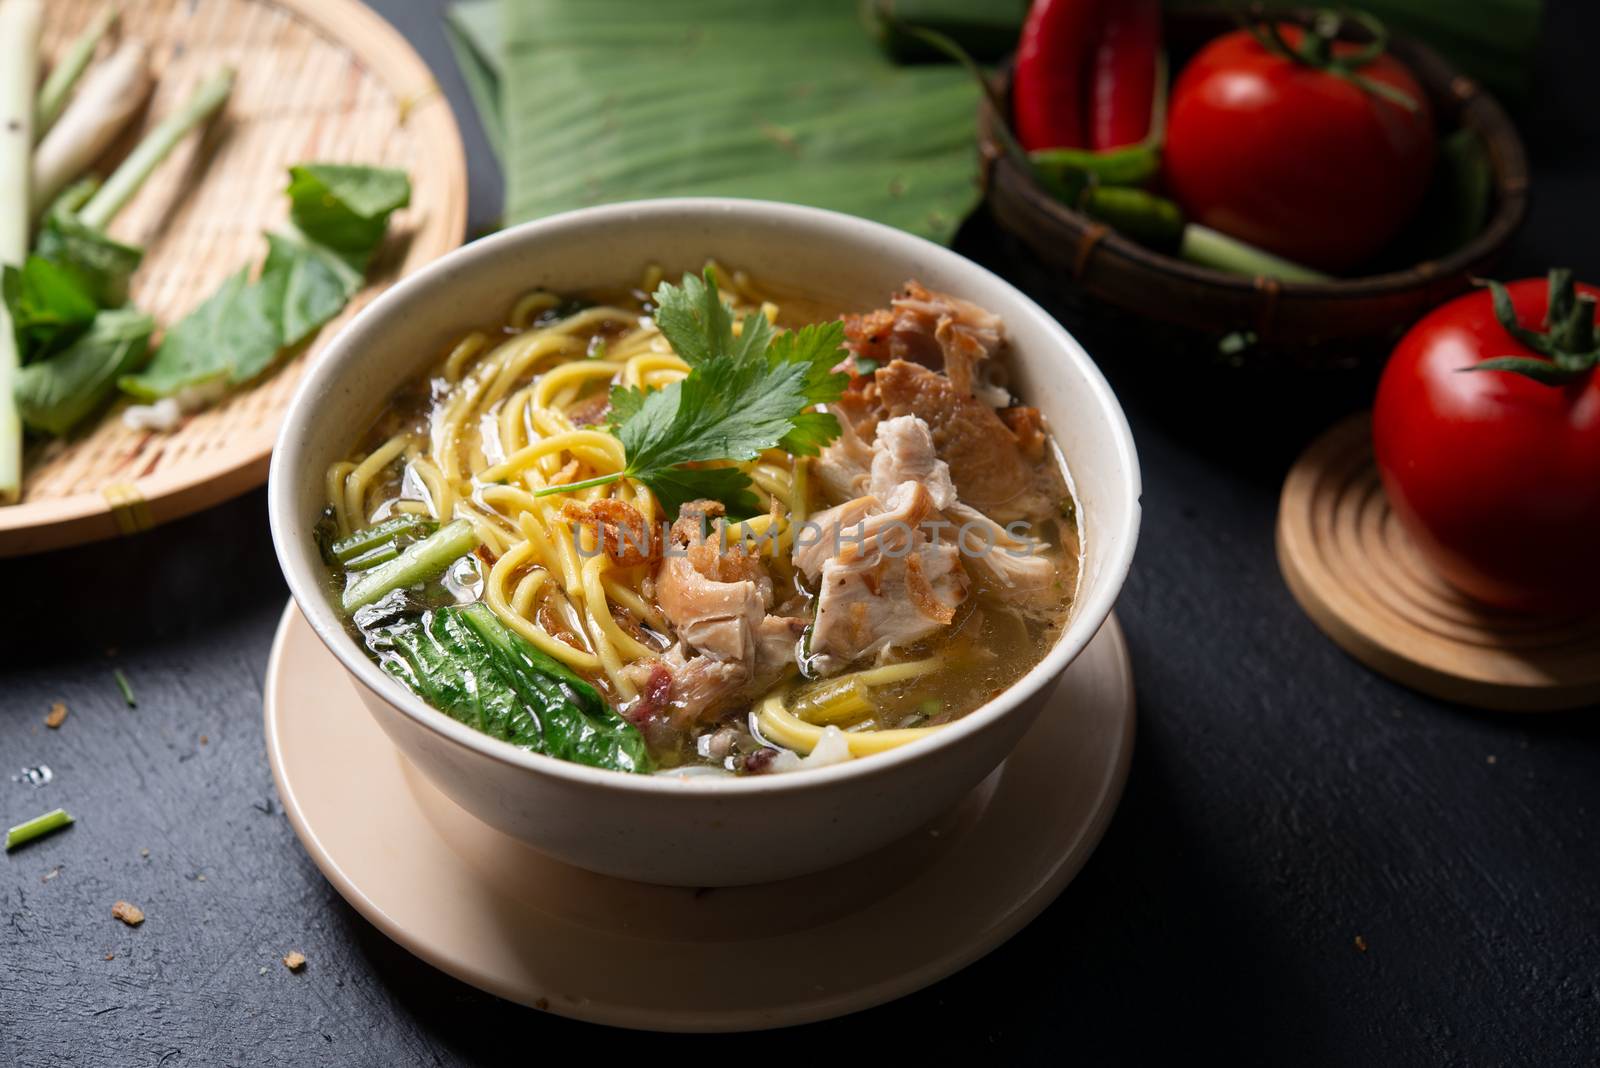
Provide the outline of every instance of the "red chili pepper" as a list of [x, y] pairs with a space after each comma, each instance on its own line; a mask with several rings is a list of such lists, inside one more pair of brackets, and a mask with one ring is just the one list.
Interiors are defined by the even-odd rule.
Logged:
[[1093, 60], [1089, 105], [1090, 147], [1098, 152], [1141, 143], [1150, 132], [1161, 44], [1161, 0], [1116, 0], [1108, 6]]
[[1012, 90], [1013, 121], [1018, 139], [1027, 151], [1051, 148], [1081, 148], [1085, 146], [1084, 122], [1086, 111], [1084, 96], [1087, 69], [1100, 19], [1102, 0], [1035, 0], [1023, 27], [1015, 63]]

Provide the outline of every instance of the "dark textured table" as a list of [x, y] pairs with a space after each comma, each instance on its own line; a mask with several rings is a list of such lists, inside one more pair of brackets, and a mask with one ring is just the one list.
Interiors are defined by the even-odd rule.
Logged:
[[[1098, 853], [1056, 903], [1014, 940], [963, 972], [901, 1002], [799, 1032], [723, 1038], [675, 1038], [608, 1031], [509, 1005], [448, 978], [394, 946], [342, 901], [302, 851], [277, 803], [263, 748], [259, 693], [270, 640], [287, 595], [270, 550], [262, 492], [139, 537], [0, 564], [8, 605], [0, 636], [0, 824], [65, 805], [78, 825], [0, 861], [0, 1063], [21, 1065], [470, 1064], [576, 1054], [825, 1058], [868, 1047], [1015, 1061], [1187, 1060], [1214, 1051], [1247, 1063], [1593, 1064], [1600, 1053], [1600, 718], [1593, 712], [1531, 717], [1474, 713], [1419, 697], [1370, 674], [1330, 645], [1297, 608], [1277, 574], [1272, 537], [1278, 485], [1300, 447], [1371, 390], [1363, 376], [1309, 378], [1188, 371], [1062, 309], [1068, 326], [1083, 331], [1126, 403], [1145, 467], [1145, 534], [1121, 607], [1139, 686], [1139, 741], [1125, 799]], [[1521, 113], [1534, 163], [1536, 207], [1507, 272], [1536, 274], [1553, 261], [1600, 278], [1600, 219], [1591, 202], [1600, 171], [1593, 60], [1578, 55], [1600, 37], [1596, 4], [1551, 3], [1536, 99]], [[418, 46], [456, 106], [470, 154], [474, 230], [492, 225], [499, 181], [440, 32], [436, 5], [394, 0], [376, 5]], [[1055, 307], [1042, 280], [979, 218], [959, 244]], [[109, 915], [118, 898], [139, 903], [149, 918], [132, 930]], [[41, 762], [56, 779], [37, 788], [10, 776]], [[42, 722], [56, 699], [72, 709], [59, 731]], [[124, 670], [139, 703], [126, 708], [112, 677]], [[311, 963], [296, 976], [278, 960], [301, 948]]]

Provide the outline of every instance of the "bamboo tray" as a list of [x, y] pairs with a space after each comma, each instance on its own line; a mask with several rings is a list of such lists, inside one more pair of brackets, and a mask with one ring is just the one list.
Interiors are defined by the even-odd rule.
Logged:
[[[287, 166], [311, 160], [383, 164], [406, 169], [413, 186], [412, 206], [396, 214], [365, 289], [300, 355], [169, 433], [129, 430], [117, 414], [122, 402], [70, 439], [29, 444], [22, 502], [0, 509], [0, 556], [18, 555], [137, 532], [210, 506], [262, 484], [283, 413], [306, 364], [351, 316], [388, 284], [462, 243], [465, 228], [467, 189], [464, 155], [452, 112], [425, 64], [393, 28], [355, 0], [134, 0], [124, 4], [119, 33], [146, 43], [159, 81], [142, 123], [157, 121], [218, 67], [231, 63], [239, 74], [225, 111], [202, 133], [194, 134], [167, 159], [110, 227], [114, 236], [145, 247], [146, 256], [132, 283], [132, 300], [163, 324], [171, 324], [205, 298], [228, 274], [265, 257], [263, 232], [285, 222]], [[43, 47], [52, 59], [108, 0], [50, 0]], [[138, 139], [133, 133], [107, 155], [114, 160]]]

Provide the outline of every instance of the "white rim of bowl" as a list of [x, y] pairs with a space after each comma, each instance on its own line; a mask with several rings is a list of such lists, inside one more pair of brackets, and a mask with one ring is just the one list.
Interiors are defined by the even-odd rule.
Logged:
[[[696, 796], [819, 789], [844, 779], [879, 775], [963, 740], [991, 725], [1047, 686], [1081, 653], [1109, 616], [1130, 569], [1140, 527], [1142, 483], [1136, 450], [1124, 412], [1100, 370], [1080, 344], [1043, 308], [1003, 278], [948, 248], [884, 224], [828, 210], [776, 202], [732, 198], [688, 197], [624, 202], [575, 210], [514, 226], [458, 248], [391, 286], [341, 329], [301, 381], [287, 409], [269, 470], [268, 510], [275, 551], [294, 600], [322, 642], [359, 683], [440, 737], [494, 760], [578, 784], [664, 796]], [[1127, 506], [1120, 516], [1101, 517], [1101, 528], [1118, 537], [1097, 588], [1075, 601], [1072, 617], [1055, 645], [1039, 663], [997, 697], [927, 737], [881, 753], [795, 774], [715, 777], [630, 774], [578, 764], [524, 750], [480, 732], [428, 704], [382, 670], [346, 632], [315, 573], [321, 560], [285, 532], [294, 525], [298, 484], [293, 481], [300, 451], [291, 431], [317, 404], [369, 325], [428, 291], [437, 278], [507, 246], [516, 246], [562, 230], [623, 226], [651, 216], [703, 215], [756, 224], [778, 217], [824, 231], [855, 245], [867, 237], [876, 246], [906, 258], [930, 257], [955, 270], [976, 273], [1010, 291], [1022, 312], [1044, 329], [1082, 372], [1113, 433], [1117, 459], [1131, 482]]]

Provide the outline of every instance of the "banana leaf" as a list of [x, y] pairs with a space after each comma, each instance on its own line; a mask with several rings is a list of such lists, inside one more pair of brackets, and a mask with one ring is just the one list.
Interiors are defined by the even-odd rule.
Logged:
[[945, 243], [978, 200], [974, 132], [977, 90], [968, 73], [952, 65], [896, 66], [880, 54], [861, 20], [857, 0], [738, 0], [506, 0], [501, 9], [504, 46], [503, 89], [508, 221], [520, 221], [587, 205], [635, 198], [701, 194], [765, 198], [823, 207], [872, 218]]
[[502, 104], [500, 43], [501, 39], [501, 0], [461, 0], [447, 8], [445, 22], [446, 35], [491, 148], [499, 160], [504, 161], [504, 122]]

